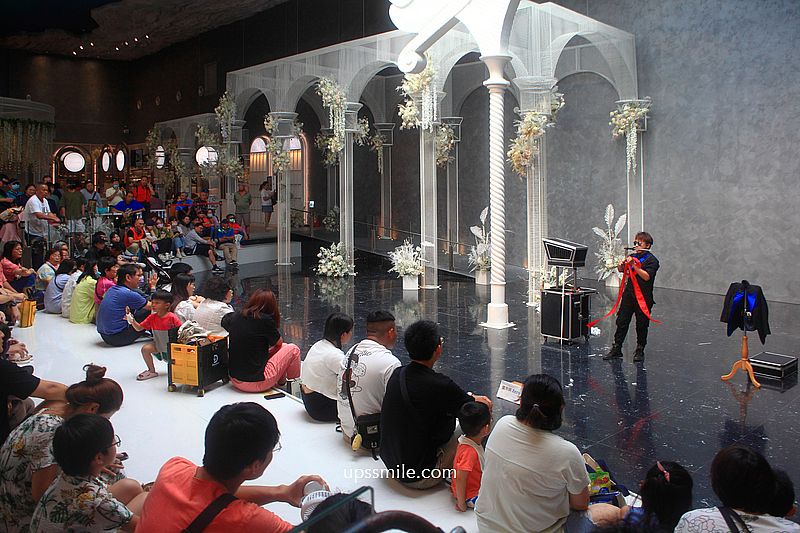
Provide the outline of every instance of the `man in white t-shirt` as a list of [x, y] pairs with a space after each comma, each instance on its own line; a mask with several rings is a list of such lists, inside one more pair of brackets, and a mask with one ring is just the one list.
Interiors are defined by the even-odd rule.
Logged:
[[356, 344], [346, 355], [342, 362], [342, 367], [337, 377], [337, 410], [345, 442], [350, 443], [355, 432], [355, 425], [348, 399], [347, 390], [344, 386], [343, 380], [349, 356], [352, 356], [350, 380], [349, 384], [354, 408], [357, 416], [380, 413], [387, 384], [394, 370], [402, 364], [392, 353], [391, 349], [395, 344], [397, 336], [394, 315], [385, 311], [374, 311], [367, 316], [367, 338]]
[[124, 200], [125, 196], [125, 191], [121, 187], [118, 179], [114, 179], [112, 183], [111, 187], [107, 188], [105, 192], [105, 198], [108, 206], [111, 207], [116, 205]]
[[25, 208], [21, 216], [21, 220], [25, 222], [25, 232], [28, 245], [32, 247], [32, 265], [34, 269], [38, 269], [44, 262], [44, 243], [48, 235], [48, 226], [50, 222], [58, 223], [60, 220], [57, 215], [53, 214], [50, 209], [47, 200], [45, 199], [49, 192], [47, 184], [41, 183], [37, 184], [35, 194], [26, 203]]

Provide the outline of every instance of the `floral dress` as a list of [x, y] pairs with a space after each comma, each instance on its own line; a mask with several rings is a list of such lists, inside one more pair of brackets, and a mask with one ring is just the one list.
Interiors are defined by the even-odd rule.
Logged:
[[34, 533], [54, 533], [66, 531], [78, 533], [113, 531], [121, 527], [130, 521], [133, 515], [125, 505], [113, 497], [101, 480], [87, 476], [68, 476], [62, 472], [44, 493], [33, 514], [30, 531]]
[[40, 413], [27, 419], [10, 434], [0, 450], [0, 531], [12, 533], [29, 531], [29, 526], [36, 504], [32, 496], [32, 477], [35, 472], [55, 464], [55, 460], [52, 453], [52, 441], [55, 430], [63, 423], [62, 417], [46, 413]]

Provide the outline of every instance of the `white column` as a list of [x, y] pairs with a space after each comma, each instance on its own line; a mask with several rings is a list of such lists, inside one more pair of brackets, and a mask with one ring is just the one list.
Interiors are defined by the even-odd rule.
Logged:
[[[190, 147], [178, 147], [178, 155], [180, 159], [182, 159], [187, 169], [191, 169], [195, 163], [194, 152], [194, 148]], [[191, 179], [187, 173], [186, 173], [179, 184], [179, 192], [191, 192]]]
[[375, 128], [380, 135], [383, 141], [382, 149], [383, 166], [381, 174], [381, 197], [380, 228], [379, 233], [382, 239], [391, 239], [392, 215], [392, 191], [391, 158], [392, 154], [394, 123], [375, 123]]
[[424, 263], [424, 269], [421, 286], [422, 289], [438, 289], [438, 271], [437, 220], [437, 171], [435, 159], [435, 132], [420, 127], [420, 216], [421, 252]]
[[[288, 170], [276, 173], [276, 179], [278, 196], [275, 208], [277, 216], [277, 265], [291, 265], [291, 233], [290, 210], [290, 178]], [[293, 136], [294, 130], [294, 122], [298, 113], [290, 112], [271, 112], [270, 116], [277, 122], [277, 139], [282, 143]]]
[[510, 59], [510, 56], [482, 56], [481, 60], [485, 63], [489, 71], [489, 78], [483, 83], [489, 90], [489, 169], [491, 252], [491, 299], [488, 305], [487, 322], [482, 325], [491, 328], [507, 328], [512, 326], [508, 319], [508, 306], [505, 301], [505, 230], [505, 179], [504, 172], [506, 155], [504, 129], [504, 95], [510, 84], [504, 77], [503, 69]]
[[[644, 175], [645, 167], [643, 139], [643, 132], [647, 131], [648, 116], [641, 121], [636, 133], [637, 138], [636, 169], [626, 173], [627, 197], [627, 245], [632, 246], [633, 237], [640, 231], [645, 231]], [[644, 104], [648, 100], [621, 100], [616, 103], [620, 105], [631, 102]], [[626, 144], [627, 139], [623, 139]]]
[[345, 124], [346, 130], [344, 146], [340, 158], [340, 197], [339, 201], [340, 209], [340, 241], [344, 246], [346, 256], [350, 265], [354, 266], [354, 217], [353, 190], [353, 136], [357, 128], [358, 112], [363, 105], [359, 103], [348, 102], [345, 115]]

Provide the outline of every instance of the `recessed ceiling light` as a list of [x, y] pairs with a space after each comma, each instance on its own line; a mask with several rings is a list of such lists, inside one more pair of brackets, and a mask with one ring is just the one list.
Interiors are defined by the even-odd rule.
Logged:
[[76, 51], [72, 51], [72, 54], [76, 56], [77, 54], [77, 52]]
[[129, 42], [127, 41], [124, 42], [125, 46], [129, 46]]
[[138, 37], [134, 37], [134, 42], [138, 42]]
[[94, 43], [92, 42], [90, 42], [90, 46], [93, 47], [94, 47]]
[[120, 49], [117, 45], [115, 48], [116, 51], [119, 51]]
[[79, 45], [79, 49], [82, 50], [84, 50], [84, 46], [83, 45]]
[[147, 39], [149, 39], [149, 35], [146, 34], [145, 37]]

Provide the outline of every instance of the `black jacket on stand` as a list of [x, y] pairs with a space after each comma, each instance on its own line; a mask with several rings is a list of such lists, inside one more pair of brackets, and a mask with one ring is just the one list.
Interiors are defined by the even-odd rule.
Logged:
[[[771, 333], [768, 321], [768, 307], [767, 302], [760, 286], [752, 285], [744, 279], [741, 283], [732, 283], [729, 288], [725, 297], [721, 318], [721, 322], [728, 323], [727, 335], [731, 336], [734, 330], [739, 329], [750, 331], [757, 331], [763, 345], [767, 335]], [[744, 307], [746, 301], [748, 310], [752, 315], [748, 318], [744, 316]]]

